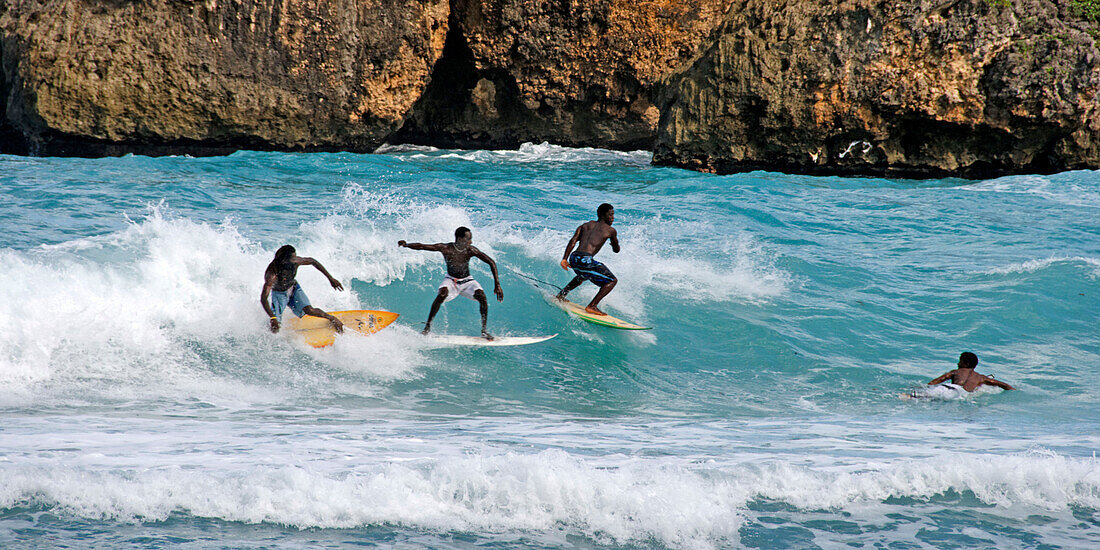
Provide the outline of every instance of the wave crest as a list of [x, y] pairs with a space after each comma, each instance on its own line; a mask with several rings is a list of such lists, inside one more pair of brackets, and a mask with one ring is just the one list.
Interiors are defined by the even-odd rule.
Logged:
[[136, 521], [161, 521], [173, 512], [247, 523], [269, 522], [299, 527], [346, 528], [385, 524], [437, 531], [546, 531], [563, 528], [601, 540], [623, 543], [656, 540], [669, 545], [707, 547], [735, 540], [754, 500], [765, 499], [786, 503], [803, 511], [848, 509], [857, 522], [861, 513], [892, 498], [928, 499], [952, 491], [972, 494], [985, 504], [998, 507], [1026, 506], [1046, 510], [1066, 510], [1072, 506], [1100, 509], [1100, 470], [1095, 459], [1070, 459], [1044, 451], [1011, 456], [955, 455], [876, 466], [857, 472], [818, 471], [786, 462], [727, 465], [687, 465], [635, 459], [611, 467], [551, 449], [537, 454], [478, 455], [413, 463], [392, 463], [355, 471], [323, 472], [308, 468], [260, 466], [229, 475], [181, 467], [104, 471], [89, 471], [63, 465], [0, 466], [0, 507], [41, 506], [81, 517]]

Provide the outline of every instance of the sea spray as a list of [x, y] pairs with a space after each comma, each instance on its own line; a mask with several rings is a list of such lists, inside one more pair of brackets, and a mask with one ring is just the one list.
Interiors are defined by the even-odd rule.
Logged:
[[[1096, 329], [1097, 174], [1086, 171], [975, 182], [808, 177], [758, 172], [720, 176], [649, 166], [647, 153], [570, 149], [546, 144], [505, 151], [455, 151], [399, 146], [377, 155], [244, 153], [212, 158], [3, 159], [0, 258], [8, 275], [0, 289], [0, 545], [20, 549], [49, 541], [72, 547], [147, 545], [310, 547], [358, 544], [477, 548], [548, 547], [840, 547], [847, 546], [1092, 547], [1097, 539], [1096, 435], [1100, 350]], [[505, 302], [490, 302], [490, 330], [503, 335], [559, 334], [551, 341], [516, 348], [476, 349], [431, 346], [419, 332], [444, 271], [439, 255], [400, 249], [395, 241], [448, 242], [458, 224], [473, 228], [475, 244], [499, 262]], [[332, 348], [314, 350], [285, 333], [271, 334], [258, 298], [265, 264], [287, 242], [322, 262], [346, 287], [338, 292], [311, 266], [297, 276], [314, 306], [326, 309], [382, 309], [402, 314], [395, 324], [370, 337], [341, 336]], [[572, 232], [602, 201], [615, 204], [622, 252], [599, 254], [621, 281], [605, 302], [610, 311], [655, 327], [642, 337], [572, 319], [551, 304], [550, 292], [516, 273], [561, 286], [573, 276], [557, 264]], [[952, 367], [962, 350], [979, 354], [980, 369], [1019, 388], [943, 399], [898, 399]], [[472, 335], [480, 328], [477, 304], [464, 298], [445, 305], [432, 329], [445, 334]], [[488, 268], [475, 259], [471, 272], [485, 285], [492, 281]], [[596, 290], [587, 284], [574, 292], [581, 301]]]
[[1059, 514], [1073, 507], [1100, 508], [1100, 476], [1094, 459], [1069, 459], [1053, 454], [1028, 454], [1013, 456], [943, 456], [850, 472], [819, 471], [781, 461], [737, 465], [689, 464], [681, 461], [608, 457], [590, 462], [558, 450], [533, 454], [470, 455], [408, 463], [401, 462], [343, 471], [320, 471], [312, 467], [258, 465], [247, 472], [229, 473], [174, 466], [100, 471], [49, 463], [22, 467], [0, 466], [0, 507], [41, 507], [90, 519], [129, 521], [162, 521], [175, 512], [230, 521], [275, 523], [303, 528], [353, 528], [387, 523], [435, 531], [546, 531], [564, 526], [618, 544], [655, 540], [673, 546], [696, 543], [720, 545], [737, 539], [738, 528], [753, 514], [750, 504], [761, 499], [788, 504], [800, 510], [856, 510], [847, 515], [856, 521], [868, 505], [887, 511], [898, 498], [922, 501], [950, 492], [971, 494], [984, 505], [998, 507], [1027, 506]]

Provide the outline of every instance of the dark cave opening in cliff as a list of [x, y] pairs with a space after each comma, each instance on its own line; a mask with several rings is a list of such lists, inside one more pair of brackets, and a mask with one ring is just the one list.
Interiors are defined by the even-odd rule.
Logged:
[[494, 68], [479, 70], [461, 24], [456, 18], [452, 17], [441, 56], [433, 67], [430, 80], [421, 96], [410, 109], [401, 127], [387, 139], [387, 143], [421, 145], [449, 148], [480, 149], [495, 149], [516, 148], [525, 140], [530, 140], [530, 132], [538, 133], [537, 117], [532, 118], [531, 113], [519, 100], [520, 93], [514, 77], [506, 70]]
[[442, 54], [433, 67], [431, 78], [422, 95], [414, 104], [401, 127], [388, 141], [395, 144], [405, 143], [421, 145], [446, 146], [450, 143], [440, 143], [440, 130], [452, 127], [469, 105], [471, 93], [479, 78], [473, 56], [460, 25], [453, 17], [449, 25]]
[[11, 85], [2, 62], [4, 58], [4, 40], [0, 40], [0, 154], [26, 155], [30, 153], [27, 140], [24, 135], [13, 126], [7, 113], [11, 92]]

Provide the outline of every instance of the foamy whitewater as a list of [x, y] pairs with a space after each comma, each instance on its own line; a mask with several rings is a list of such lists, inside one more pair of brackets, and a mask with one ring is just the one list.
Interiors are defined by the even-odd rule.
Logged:
[[[529, 144], [516, 151], [461, 151], [391, 146], [374, 155], [239, 153], [224, 157], [70, 159], [0, 156], [0, 266], [0, 548], [301, 548], [363, 546], [419, 548], [1100, 548], [1100, 199], [1100, 172], [1080, 172], [979, 181], [804, 177], [769, 173], [717, 176], [650, 166], [649, 155]], [[441, 347], [418, 335], [444, 271], [439, 254], [398, 248], [396, 241], [448, 242], [459, 225], [472, 227], [474, 243], [499, 263], [505, 302], [490, 301], [489, 329], [497, 335], [559, 334], [546, 343], [513, 348]], [[303, 268], [297, 277], [314, 305], [326, 309], [384, 309], [402, 314], [396, 324], [370, 337], [348, 336], [320, 351], [268, 331], [259, 300], [263, 268], [286, 242], [322, 262], [347, 290], [338, 293], [314, 268]], [[614, 331], [567, 317], [548, 297], [572, 277], [557, 265], [570, 235], [603, 201], [614, 204], [622, 252], [598, 254], [621, 281], [604, 303], [613, 314], [656, 328], [646, 332]], [[965, 394], [923, 386], [955, 364], [961, 351], [975, 351], [982, 371], [1018, 387]], [[441, 334], [478, 334], [477, 304], [461, 297], [445, 305], [432, 328]], [[474, 260], [473, 275], [491, 289], [488, 267]], [[583, 304], [596, 290], [588, 283], [571, 295]]]

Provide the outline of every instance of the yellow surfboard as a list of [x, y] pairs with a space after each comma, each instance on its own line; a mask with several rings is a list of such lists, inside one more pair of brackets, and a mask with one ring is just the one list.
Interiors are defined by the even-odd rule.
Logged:
[[615, 317], [610, 315], [597, 315], [587, 312], [584, 307], [567, 300], [562, 301], [552, 298], [558, 305], [574, 316], [591, 323], [612, 328], [626, 330], [651, 330], [651, 327], [647, 327], [635, 324]]
[[[350, 310], [327, 312], [342, 321], [346, 331], [355, 331], [365, 335], [370, 335], [386, 327], [399, 317], [399, 314], [385, 311], [365, 310]], [[330, 321], [325, 318], [310, 316], [299, 318], [291, 317], [285, 324], [286, 328], [292, 330], [303, 338], [307, 344], [315, 348], [319, 348], [332, 345], [335, 340], [336, 333]]]

